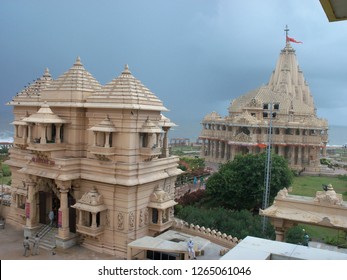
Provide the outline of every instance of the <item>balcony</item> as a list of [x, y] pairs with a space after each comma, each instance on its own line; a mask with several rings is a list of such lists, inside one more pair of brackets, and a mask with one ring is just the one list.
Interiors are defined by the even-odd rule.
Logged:
[[115, 154], [115, 147], [109, 147], [95, 146], [91, 146], [89, 150], [91, 154], [106, 156], [110, 156]]
[[145, 161], [148, 161], [159, 157], [162, 153], [162, 148], [160, 147], [155, 147], [151, 148], [145, 147], [141, 147], [140, 149], [140, 153], [141, 157], [143, 157]]
[[150, 223], [149, 226], [148, 225], [149, 230], [156, 232], [162, 232], [168, 229], [172, 226], [173, 222], [174, 221], [170, 220], [164, 223], [158, 224]]
[[104, 232], [104, 226], [94, 227], [90, 227], [77, 224], [76, 227], [76, 231], [81, 234], [84, 235], [90, 236], [95, 238], [103, 234]]
[[64, 143], [46, 142], [48, 143], [42, 144], [40, 142], [36, 141], [37, 142], [33, 142], [29, 143], [27, 148], [28, 150], [44, 152], [57, 151], [66, 149], [66, 144]]

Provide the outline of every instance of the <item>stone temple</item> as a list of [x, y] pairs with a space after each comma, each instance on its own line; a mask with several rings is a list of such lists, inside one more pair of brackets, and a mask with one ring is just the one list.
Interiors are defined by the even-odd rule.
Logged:
[[99, 252], [108, 253], [124, 259], [127, 255], [127, 244], [139, 238], [158, 235], [172, 226], [174, 213], [174, 189], [176, 177], [182, 172], [178, 168], [178, 157], [168, 155], [168, 131], [174, 124], [161, 113], [166, 110], [161, 100], [132, 75], [127, 65], [121, 74], [103, 87], [84, 67], [78, 58], [71, 68], [54, 80], [47, 69], [43, 75], [19, 93], [7, 104], [13, 107], [15, 132], [13, 146], [10, 151], [10, 158], [7, 162], [12, 172], [12, 183], [11, 206], [7, 218], [8, 223], [24, 226], [24, 235], [32, 236], [44, 225], [49, 223], [48, 214], [53, 209], [56, 218], [55, 223], [57, 229], [56, 246], [67, 249], [78, 242], [83, 242], [83, 246]]
[[308, 85], [298, 64], [294, 48], [291, 45], [288, 39], [285, 46], [281, 51], [278, 61], [268, 83], [233, 100], [228, 109], [230, 115], [223, 117], [215, 112], [206, 115], [202, 121], [202, 131], [199, 138], [202, 142], [201, 156], [205, 158], [206, 162], [217, 163], [224, 163], [231, 160], [238, 154], [257, 153], [263, 152], [270, 142], [273, 152], [286, 158], [291, 168], [298, 171], [310, 173], [320, 173], [320, 153], [325, 154], [326, 145], [328, 141], [328, 124], [326, 120], [317, 117], [314, 101]]

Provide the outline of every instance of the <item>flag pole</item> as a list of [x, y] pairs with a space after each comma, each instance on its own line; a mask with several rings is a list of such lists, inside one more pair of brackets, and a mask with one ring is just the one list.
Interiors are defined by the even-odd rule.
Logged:
[[286, 34], [286, 45], [289, 41], [288, 38], [288, 34], [289, 30], [288, 26], [286, 25], [284, 30]]

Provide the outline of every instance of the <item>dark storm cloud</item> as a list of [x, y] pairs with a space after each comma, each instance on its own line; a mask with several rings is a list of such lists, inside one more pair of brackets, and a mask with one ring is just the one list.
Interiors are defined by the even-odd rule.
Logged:
[[[49, 67], [54, 79], [72, 67], [76, 57], [80, 56], [86, 69], [104, 85], [120, 74], [125, 64], [129, 64], [131, 72], [160, 98], [170, 111], [165, 114], [179, 125], [171, 134], [182, 137], [197, 137], [200, 130], [200, 122], [205, 115], [213, 111], [226, 115], [230, 101], [238, 96], [267, 83], [273, 70], [285, 40], [284, 26], [288, 23], [291, 36], [305, 43], [294, 46], [299, 63], [313, 95], [319, 116], [328, 119], [330, 123], [343, 125], [347, 116], [346, 79], [345, 65], [347, 58], [345, 50], [347, 22], [329, 23], [318, 1], [279, 1], [275, 0], [223, 1], [182, 0], [176, 1], [150, 0], [142, 1], [63, 1], [51, 2], [37, 1], [3, 1], [0, 10], [0, 32], [1, 36], [0, 61], [2, 69], [0, 88], [2, 105], [8, 101], [29, 82], [43, 74], [45, 67]], [[11, 108], [6, 107], [1, 114], [9, 114]]]

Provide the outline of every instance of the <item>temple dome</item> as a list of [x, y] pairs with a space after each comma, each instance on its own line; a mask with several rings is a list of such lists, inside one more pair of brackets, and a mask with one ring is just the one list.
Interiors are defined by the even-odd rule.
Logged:
[[80, 58], [78, 57], [72, 67], [66, 72], [60, 76], [49, 84], [42, 94], [42, 99], [45, 100], [65, 102], [74, 101], [81, 101], [85, 100], [88, 96], [97, 91], [101, 89], [101, 86], [97, 80], [86, 70], [81, 62]]
[[28, 100], [33, 101], [38, 98], [41, 94], [41, 93], [53, 80], [48, 68], [46, 68], [44, 74], [39, 78], [35, 80], [28, 86], [27, 86], [20, 92], [17, 95], [14, 99], [14, 101]]
[[121, 75], [112, 80], [111, 82], [102, 87], [102, 89], [88, 98], [87, 102], [89, 107], [99, 106], [103, 103], [105, 107], [133, 109], [153, 110], [158, 111], [167, 111], [163, 104], [161, 100], [156, 96], [146, 87], [137, 79], [133, 76], [129, 69], [128, 65], [126, 65]]

